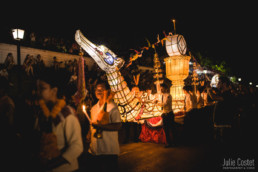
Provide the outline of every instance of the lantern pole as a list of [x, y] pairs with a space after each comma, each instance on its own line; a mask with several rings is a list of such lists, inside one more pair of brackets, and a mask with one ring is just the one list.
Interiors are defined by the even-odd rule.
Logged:
[[174, 34], [176, 34], [176, 28], [175, 23], [175, 19], [172, 19], [172, 20], [174, 27]]

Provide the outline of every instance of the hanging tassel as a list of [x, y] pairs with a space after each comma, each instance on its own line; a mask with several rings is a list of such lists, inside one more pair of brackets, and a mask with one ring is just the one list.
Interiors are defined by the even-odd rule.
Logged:
[[85, 86], [85, 82], [84, 67], [84, 62], [83, 53], [81, 50], [79, 59], [78, 64], [78, 69], [77, 86], [77, 91], [73, 97], [74, 99], [75, 104], [77, 105], [81, 103], [85, 98], [87, 94], [88, 91], [87, 90]]

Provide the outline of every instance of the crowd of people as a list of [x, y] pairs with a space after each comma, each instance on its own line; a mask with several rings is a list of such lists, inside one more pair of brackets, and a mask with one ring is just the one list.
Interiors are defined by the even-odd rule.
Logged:
[[[37, 70], [37, 71], [42, 69], [47, 66], [45, 64], [45, 63], [40, 54], [38, 54], [35, 58], [33, 55], [27, 54], [22, 64], [22, 67], [25, 71], [28, 76], [32, 76], [34, 75], [34, 71]], [[57, 59], [54, 55], [53, 60], [51, 66], [52, 66], [57, 70], [59, 69], [62, 63], [64, 63], [65, 68], [71, 73], [75, 73], [77, 70], [78, 65], [77, 63], [77, 59], [64, 61], [57, 61]], [[8, 53], [6, 58], [3, 64], [2, 70], [4, 70], [6, 74], [7, 70], [9, 70], [10, 71], [13, 67], [15, 65], [14, 58], [12, 53]]]
[[[30, 88], [28, 92], [24, 92], [21, 96], [12, 95], [12, 89], [17, 85], [12, 80], [13, 76], [17, 75], [15, 66], [12, 60], [12, 54], [8, 54], [8, 58], [2, 66], [5, 71], [1, 73], [0, 97], [1, 131], [6, 141], [3, 147], [6, 157], [6, 161], [17, 166], [9, 166], [9, 168], [14, 168], [18, 167], [38, 171], [43, 170], [64, 171], [72, 171], [79, 170], [80, 166], [79, 158], [83, 155], [87, 161], [82, 163], [88, 164], [88, 168], [95, 169], [91, 165], [98, 163], [100, 168], [103, 167], [117, 171], [117, 166], [119, 150], [119, 144], [118, 131], [121, 127], [121, 121], [117, 107], [112, 100], [108, 93], [109, 87], [106, 80], [105, 73], [95, 65], [89, 70], [85, 63], [85, 72], [86, 88], [89, 92], [83, 102], [87, 106], [86, 111], [91, 117], [92, 122], [87, 119], [82, 108], [82, 104], [75, 104], [73, 96], [77, 90], [77, 69], [78, 65], [77, 60], [66, 62], [65, 68], [60, 68], [53, 57], [53, 62], [52, 66], [46, 67], [39, 54], [35, 59], [28, 54], [23, 64], [22, 73], [27, 77], [30, 82]], [[227, 77], [221, 76], [217, 88], [211, 87], [207, 81], [196, 87], [189, 85], [184, 87], [185, 95], [185, 105], [184, 110], [186, 113], [184, 124], [186, 135], [192, 135], [188, 132], [202, 133], [200, 130], [208, 132], [205, 127], [209, 128], [211, 123], [224, 124], [229, 124], [247, 138], [246, 133], [253, 129], [255, 116], [257, 113], [257, 88], [231, 84]], [[120, 71], [128, 82], [129, 87], [137, 86], [144, 91], [149, 89], [153, 82], [153, 76], [151, 71], [140, 72], [139, 69], [131, 67]], [[175, 129], [175, 120], [166, 120], [174, 117], [170, 103], [164, 110], [162, 117], [165, 122], [164, 129], [168, 133], [171, 128], [173, 134], [179, 134]], [[131, 74], [138, 74], [140, 73], [141, 78], [136, 86]], [[170, 95], [167, 87], [166, 91], [161, 91], [168, 100], [173, 99], [173, 95]], [[213, 107], [214, 113], [207, 112], [208, 107]], [[171, 147], [172, 141], [167, 137], [169, 141], [167, 147]], [[100, 135], [94, 134], [100, 131]]]
[[[10, 52], [6, 58], [5, 62], [1, 66], [1, 85], [3, 89], [1, 96], [1, 111], [2, 105], [7, 107], [1, 113], [2, 123], [9, 126], [0, 125], [9, 131], [5, 134], [13, 137], [6, 137], [6, 155], [11, 158], [6, 161], [15, 162], [23, 168], [41, 168], [44, 164], [44, 170], [57, 168], [59, 166], [63, 166], [59, 169], [73, 170], [78, 169], [78, 162], [76, 162], [82, 152], [87, 152], [94, 138], [88, 135], [89, 131], [93, 131], [95, 129], [90, 127], [89, 122], [82, 111], [81, 106], [74, 102], [73, 97], [77, 90], [77, 77], [78, 63], [76, 59], [65, 62], [65, 67], [60, 67], [53, 56], [53, 62], [51, 66], [46, 66], [39, 53], [36, 58], [28, 54], [20, 68], [14, 64], [13, 56]], [[103, 90], [99, 92], [95, 92], [95, 88], [100, 84], [101, 79], [107, 82], [104, 72], [95, 65], [89, 70], [86, 63], [84, 67], [87, 93], [84, 103], [87, 107], [87, 111], [90, 115], [90, 110], [99, 101], [99, 94], [103, 94]], [[117, 168], [113, 162], [117, 162], [119, 147], [117, 144], [114, 153], [113, 140], [111, 144], [109, 138], [111, 137], [118, 140], [118, 133], [113, 130], [111, 126], [106, 126], [108, 127], [101, 130], [108, 130], [107, 134], [103, 131], [103, 139], [112, 146], [105, 152], [106, 146], [89, 155], [87, 153], [87, 159], [92, 159], [93, 163], [96, 161], [101, 162], [106, 166], [113, 164], [110, 168]], [[112, 104], [108, 103], [106, 108], [111, 122], [121, 122], [120, 117], [112, 109], [117, 107]], [[12, 91], [17, 88], [17, 79], [18, 75], [23, 79], [21, 84], [22, 88], [18, 92]], [[141, 73], [144, 77], [148, 71]], [[49, 146], [46, 140], [50, 140], [51, 144]], [[132, 69], [136, 72], [141, 72], [137, 69]], [[73, 116], [79, 119], [77, 123]], [[50, 127], [53, 122], [55, 127]], [[59, 138], [59, 136], [65, 136], [65, 138]], [[121, 127], [118, 123], [117, 129]], [[51, 162], [45, 159], [51, 159]], [[104, 90], [108, 87], [105, 85]], [[26, 161], [31, 162], [29, 165]], [[78, 128], [73, 126], [81, 126]], [[94, 126], [98, 128], [102, 126]], [[46, 153], [50, 150], [50, 154]], [[23, 161], [19, 161], [20, 157]], [[67, 165], [68, 161], [70, 165]], [[106, 145], [106, 143], [101, 144]]]
[[[39, 33], [32, 31], [26, 31], [24, 37], [24, 38], [22, 41], [22, 45], [25, 46], [35, 48], [42, 49], [59, 52], [68, 53], [78, 55], [79, 51], [80, 51], [79, 48], [78, 43], [77, 45], [75, 41], [71, 41], [71, 39], [69, 39], [51, 34], [47, 35]], [[12, 32], [10, 36], [9, 34], [7, 38], [6, 35], [1, 35], [1, 42], [9, 43], [13, 43], [13, 41]]]
[[[107, 98], [106, 93], [108, 89], [107, 84], [104, 84], [99, 81], [92, 88], [95, 100], [91, 107], [86, 110], [91, 116], [91, 121], [86, 121], [80, 105], [84, 103], [89, 107], [86, 101], [78, 105], [71, 99], [76, 91], [76, 88], [72, 90], [69, 83], [71, 74], [67, 69], [57, 69], [51, 67], [45, 68], [38, 72], [34, 78], [35, 90], [31, 90], [31, 96], [26, 96], [25, 100], [9, 96], [10, 87], [8, 79], [4, 76], [1, 76], [1, 103], [1, 133], [5, 137], [4, 154], [7, 158], [5, 160], [7, 167], [11, 170], [16, 169], [18, 164], [20, 170], [37, 171], [72, 171], [79, 170], [79, 158], [83, 152], [90, 152], [87, 157], [88, 169], [93, 168], [92, 165], [97, 163], [106, 170], [117, 171], [117, 165], [119, 149], [118, 130], [121, 126], [121, 121], [119, 112], [117, 107], [112, 100]], [[97, 139], [94, 134], [97, 129], [101, 129], [102, 135], [101, 139]], [[90, 142], [86, 142], [88, 133], [90, 134], [89, 138]], [[89, 128], [91, 122], [92, 129]], [[15, 163], [15, 167], [10, 165]], [[69, 89], [71, 94], [66, 91]], [[98, 111], [101, 111], [101, 116]]]
[[249, 132], [256, 131], [254, 121], [256, 121], [257, 107], [257, 88], [239, 84], [232, 83], [227, 76], [220, 76], [219, 81], [216, 87], [211, 87], [209, 82], [194, 88], [194, 86], [184, 86], [185, 98], [185, 108], [186, 116], [184, 119], [184, 134], [188, 140], [190, 139], [192, 141], [207, 139], [207, 137], [214, 139], [219, 142], [223, 142], [228, 139], [229, 140], [233, 140], [237, 142], [247, 142], [251, 141], [253, 137], [251, 136]]

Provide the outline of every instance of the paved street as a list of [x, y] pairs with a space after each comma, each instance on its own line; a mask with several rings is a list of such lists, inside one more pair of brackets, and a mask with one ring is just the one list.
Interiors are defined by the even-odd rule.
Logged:
[[132, 143], [121, 145], [121, 153], [119, 157], [119, 167], [120, 171], [127, 172], [143, 172], [147, 171], [152, 172], [158, 172], [175, 171], [179, 172], [198, 171], [202, 169], [206, 169], [208, 171], [216, 171], [214, 167], [218, 167], [219, 162], [217, 162], [218, 158], [215, 154], [213, 150], [211, 145], [206, 145], [184, 146], [180, 146], [172, 148], [164, 148], [164, 145], [160, 144], [152, 143], [144, 143], [138, 142], [140, 143]]
[[[247, 159], [256, 161], [255, 157], [257, 157], [257, 143], [255, 140], [254, 133], [250, 132], [249, 134], [246, 133], [241, 135], [237, 132], [225, 134], [224, 140], [206, 139], [202, 137], [203, 135], [190, 134], [189, 139], [182, 140], [178, 147], [164, 148], [164, 144], [150, 143], [144, 143], [138, 140], [134, 140], [132, 135], [129, 135], [131, 139], [125, 141], [125, 130], [122, 129], [119, 136], [120, 140], [119, 170], [121, 172], [168, 172], [172, 171], [179, 172], [190, 172], [207, 171], [211, 172], [226, 171], [235, 171], [223, 168], [224, 161], [229, 159], [234, 160], [241, 159], [245, 160]], [[82, 165], [82, 171], [88, 170], [84, 163]], [[239, 172], [246, 171], [242, 169], [238, 170]], [[254, 171], [252, 168], [247, 171]]]
[[[184, 145], [172, 148], [164, 148], [164, 145], [160, 144], [152, 143], [145, 143], [139, 142], [137, 143], [130, 143], [121, 145], [121, 152], [119, 158], [119, 170], [122, 172], [167, 172], [172, 171], [181, 172], [204, 171], [224, 171], [223, 166], [224, 159], [231, 159], [235, 160], [239, 158], [242, 159], [253, 159], [257, 156], [254, 148], [256, 146], [244, 143], [234, 144], [229, 143], [227, 144], [203, 143], [192, 145]], [[243, 171], [242, 169], [237, 171]]]

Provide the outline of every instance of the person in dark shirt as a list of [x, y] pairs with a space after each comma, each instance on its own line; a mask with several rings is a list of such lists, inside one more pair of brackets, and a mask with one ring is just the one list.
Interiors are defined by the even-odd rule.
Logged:
[[236, 107], [235, 98], [233, 94], [232, 94], [230, 90], [230, 86], [231, 82], [230, 81], [226, 76], [220, 76], [219, 79], [218, 86], [217, 86], [219, 93], [218, 91], [218, 95], [213, 99], [217, 102], [217, 105], [215, 113], [215, 123], [220, 124], [227, 124], [231, 125], [233, 121], [233, 118], [236, 112]]

